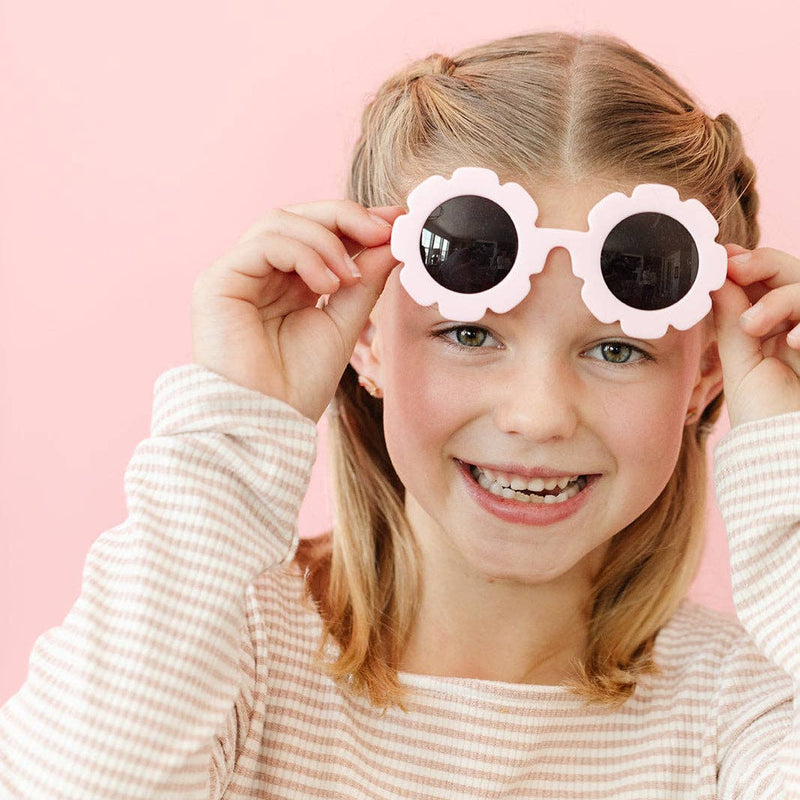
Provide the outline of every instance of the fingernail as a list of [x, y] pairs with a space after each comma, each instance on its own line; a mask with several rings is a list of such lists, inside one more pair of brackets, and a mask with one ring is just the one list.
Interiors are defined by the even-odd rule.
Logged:
[[763, 310], [763, 305], [759, 302], [750, 307], [750, 308], [741, 314], [741, 319], [746, 322], [750, 322], [755, 320], [762, 314]]
[[362, 277], [362, 276], [355, 261], [349, 256], [349, 255], [345, 258], [351, 273], [354, 277], [358, 278]]
[[391, 223], [388, 222], [382, 218], [374, 214], [368, 212], [370, 217], [378, 224], [385, 227], [391, 227]]
[[340, 281], [338, 277], [332, 270], [328, 269], [326, 271], [329, 278], [334, 281], [337, 285], [341, 282]]
[[787, 334], [787, 340], [790, 345], [794, 347], [800, 347], [800, 330], [794, 329]]
[[729, 262], [730, 261], [736, 264], [746, 264], [750, 260], [751, 256], [751, 252], [746, 252], [729, 258]]

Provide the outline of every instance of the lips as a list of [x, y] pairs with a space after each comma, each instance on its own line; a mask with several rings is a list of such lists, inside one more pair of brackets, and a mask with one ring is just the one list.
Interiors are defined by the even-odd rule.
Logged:
[[472, 476], [479, 484], [483, 488], [495, 495], [523, 502], [563, 502], [583, 489], [586, 484], [586, 476], [574, 476], [557, 479], [547, 480], [535, 478], [528, 480], [516, 476], [512, 477], [498, 473], [484, 472], [476, 467], [471, 467], [470, 471]]
[[504, 465], [480, 463], [482, 464], [472, 464], [469, 466], [475, 466], [484, 471], [488, 470], [494, 473], [499, 473], [517, 476], [531, 480], [535, 478], [546, 480], [568, 476], [587, 474], [583, 470], [567, 468], [561, 469], [550, 467], [526, 467], [522, 465], [514, 464], [508, 464]]
[[455, 459], [466, 492], [480, 508], [494, 516], [506, 521], [523, 525], [536, 526], [550, 525], [563, 520], [577, 513], [589, 499], [601, 476], [596, 474], [584, 475], [585, 481], [581, 480], [582, 488], [578, 493], [561, 502], [555, 503], [532, 503], [496, 495], [484, 488], [476, 481], [470, 464]]

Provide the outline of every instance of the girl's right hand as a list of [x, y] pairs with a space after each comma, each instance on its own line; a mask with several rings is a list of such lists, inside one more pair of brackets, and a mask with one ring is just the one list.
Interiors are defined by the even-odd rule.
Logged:
[[[369, 209], [349, 200], [318, 201], [273, 209], [249, 228], [232, 248], [197, 278], [192, 294], [192, 361], [241, 385], [290, 404], [303, 415], [317, 422], [332, 399], [360, 334], [396, 262], [390, 251], [391, 223], [405, 210], [398, 206]], [[363, 277], [353, 276], [349, 260], [358, 252], [358, 268]], [[330, 295], [326, 305], [317, 304], [323, 293]], [[385, 224], [372, 218], [371, 213], [383, 220]]]

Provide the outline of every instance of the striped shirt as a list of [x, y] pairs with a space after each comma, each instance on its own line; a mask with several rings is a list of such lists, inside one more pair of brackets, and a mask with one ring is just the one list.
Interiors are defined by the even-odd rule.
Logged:
[[605, 799], [800, 798], [800, 711], [793, 708], [794, 686], [800, 675], [800, 412], [744, 424], [728, 433], [715, 450], [715, 488], [729, 539], [732, 581], [738, 618], [684, 600], [657, 637], [654, 654], [662, 674], [642, 677], [633, 696], [614, 712], [587, 707], [564, 688], [401, 673], [402, 682], [417, 689], [407, 711], [378, 709], [342, 690], [312, 665], [323, 624], [314, 609], [302, 603], [302, 576], [287, 568], [298, 546], [297, 518], [316, 453], [316, 426], [287, 404], [240, 386], [198, 365], [186, 364], [164, 372], [155, 383], [151, 435], [137, 446], [125, 473], [128, 519], [98, 537], [87, 554], [80, 595], [61, 625], [39, 635], [31, 654], [27, 682], [0, 710], [0, 797], [24, 800], [188, 800], [274, 798], [501, 798]]

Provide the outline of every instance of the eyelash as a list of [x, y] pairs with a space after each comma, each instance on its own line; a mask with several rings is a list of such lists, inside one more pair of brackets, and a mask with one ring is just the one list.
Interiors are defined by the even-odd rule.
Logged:
[[[599, 359], [602, 363], [620, 367], [630, 367], [638, 365], [646, 361], [654, 361], [653, 357], [645, 351], [625, 341], [609, 340], [598, 343], [585, 352], [591, 352], [595, 349], [610, 345], [619, 345], [631, 349], [631, 355], [639, 355], [634, 361], [616, 362]], [[475, 347], [466, 346], [447, 339], [446, 335], [460, 330], [481, 331], [494, 338], [488, 330], [480, 326], [468, 325], [456, 325], [435, 332], [434, 336], [442, 339], [446, 346], [460, 352], [467, 350], [474, 350], [487, 349], [479, 346]]]

